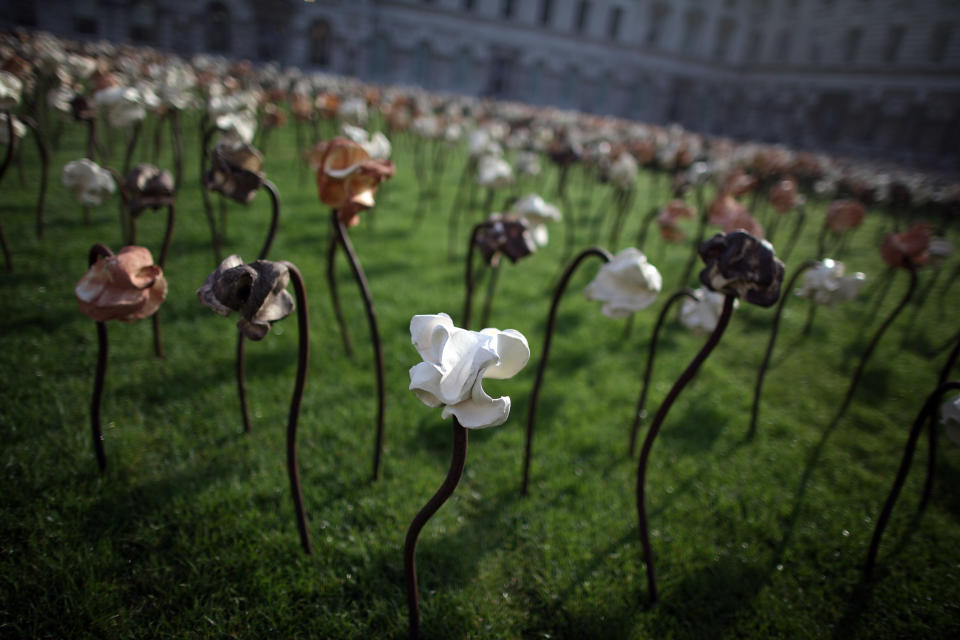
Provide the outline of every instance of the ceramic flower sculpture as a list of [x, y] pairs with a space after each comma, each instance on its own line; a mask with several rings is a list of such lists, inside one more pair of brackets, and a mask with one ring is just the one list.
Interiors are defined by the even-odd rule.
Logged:
[[585, 296], [589, 299], [603, 302], [601, 312], [611, 318], [623, 318], [638, 310], [646, 308], [654, 303], [662, 287], [662, 277], [656, 267], [647, 261], [646, 256], [639, 250], [631, 247], [623, 249], [613, 256], [611, 261], [603, 265], [585, 290]]
[[410, 630], [410, 638], [419, 638], [419, 604], [415, 556], [417, 539], [423, 527], [453, 493], [463, 473], [467, 447], [467, 429], [481, 429], [503, 424], [508, 418], [511, 404], [509, 397], [492, 398], [482, 388], [483, 379], [505, 379], [515, 376], [527, 363], [530, 353], [526, 338], [519, 331], [490, 329], [477, 332], [456, 328], [447, 313], [414, 316], [410, 323], [411, 340], [423, 360], [410, 369], [410, 389], [428, 407], [443, 407], [442, 418], [452, 417], [454, 447], [450, 470], [442, 486], [412, 521], [407, 533], [404, 550], [404, 566]]
[[796, 296], [807, 298], [819, 305], [833, 306], [839, 303], [851, 301], [855, 299], [865, 282], [866, 277], [861, 271], [850, 275], [845, 275], [845, 267], [843, 263], [828, 258], [817, 262], [804, 273], [802, 286], [794, 291]]
[[527, 222], [532, 240], [538, 248], [546, 246], [548, 242], [548, 234], [547, 223], [560, 221], [562, 216], [558, 208], [548, 203], [540, 196], [536, 194], [528, 194], [514, 203], [511, 212]]
[[84, 206], [98, 206], [117, 190], [114, 177], [110, 172], [88, 158], [68, 162], [63, 169], [61, 179], [63, 186]]

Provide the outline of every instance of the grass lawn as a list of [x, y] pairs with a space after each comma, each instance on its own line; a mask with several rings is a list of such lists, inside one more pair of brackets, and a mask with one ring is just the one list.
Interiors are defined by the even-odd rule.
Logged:
[[[460, 323], [467, 225], [461, 225], [457, 260], [447, 257], [447, 218], [465, 156], [462, 148], [447, 154], [438, 200], [426, 202], [419, 228], [412, 142], [394, 140], [397, 174], [350, 234], [369, 279], [382, 333], [387, 381], [384, 464], [380, 481], [370, 480], [376, 410], [373, 357], [362, 303], [342, 253], [337, 264], [339, 290], [357, 351], [353, 359], [344, 356], [324, 274], [330, 224], [309, 176], [299, 172], [291, 127], [270, 137], [265, 169], [283, 196], [283, 216], [270, 258], [295, 262], [304, 274], [309, 297], [311, 362], [299, 428], [300, 468], [315, 555], [300, 551], [285, 468], [285, 424], [296, 366], [296, 319], [280, 321], [263, 342], [247, 344], [247, 384], [254, 431], [242, 435], [233, 373], [236, 318], [219, 318], [193, 295], [215, 265], [198, 187], [196, 118], [187, 118], [185, 182], [178, 198], [178, 220], [166, 272], [170, 292], [160, 312], [167, 358], [153, 357], [150, 323], [108, 324], [110, 350], [102, 412], [108, 471], [98, 474], [90, 439], [89, 404], [97, 347], [94, 323], [78, 311], [73, 291], [93, 242], [121, 248], [116, 199], [94, 211], [90, 226], [58, 180], [63, 163], [83, 156], [83, 131], [73, 124], [53, 157], [45, 238], [34, 235], [33, 204], [40, 173], [34, 148], [25, 144], [23, 182], [14, 163], [0, 187], [0, 218], [13, 252], [15, 272], [0, 274], [0, 483], [0, 638], [400, 638], [407, 630], [402, 549], [407, 524], [440, 484], [450, 463], [450, 424], [408, 392], [408, 369], [419, 361], [407, 328], [413, 314], [447, 312]], [[857, 302], [818, 311], [811, 335], [802, 336], [808, 305], [798, 298], [787, 304], [765, 388], [757, 438], [745, 441], [754, 381], [775, 311], [741, 303], [720, 345], [672, 409], [652, 453], [646, 498], [662, 603], [649, 607], [635, 505], [636, 460], [627, 456], [628, 433], [652, 326], [666, 296], [677, 289], [690, 246], [662, 244], [654, 228], [645, 249], [665, 280], [658, 304], [636, 315], [631, 334], [581, 295], [598, 262], [583, 265], [562, 302], [538, 412], [530, 496], [519, 497], [526, 413], [563, 246], [563, 224], [551, 227], [551, 245], [529, 259], [503, 266], [489, 324], [521, 331], [530, 341], [532, 361], [514, 380], [485, 382], [488, 393], [513, 397], [512, 417], [503, 427], [471, 432], [465, 476], [454, 496], [425, 527], [418, 546], [422, 631], [428, 638], [590, 638], [951, 637], [960, 631], [960, 452], [941, 438], [934, 498], [922, 516], [916, 509], [926, 467], [925, 438], [884, 538], [874, 581], [862, 583], [861, 569], [873, 527], [897, 469], [909, 425], [934, 384], [947, 352], [932, 353], [959, 330], [957, 294], [903, 312], [874, 353], [846, 417], [827, 430], [858, 358], [877, 326], [907, 288], [901, 272], [877, 312], [875, 286], [885, 269], [876, 248], [891, 219], [872, 210], [844, 256], [849, 270], [865, 271], [869, 282]], [[703, 342], [671, 318], [662, 335], [648, 407], [651, 414]], [[247, 207], [230, 204], [227, 250], [253, 260], [268, 225], [269, 201], [263, 192]], [[825, 203], [814, 201], [786, 275], [812, 255]], [[583, 190], [577, 173], [571, 189], [579, 221], [590, 220], [607, 196], [605, 185]], [[147, 210], [139, 222], [139, 241], [157, 254], [165, 217]], [[643, 214], [637, 206], [620, 242], [630, 244]], [[652, 176], [642, 174], [638, 200], [646, 203]], [[480, 284], [473, 307], [476, 329], [485, 286]], [[577, 247], [585, 247], [593, 232], [581, 225]], [[122, 140], [114, 140], [113, 165], [122, 163]], [[463, 220], [479, 221], [479, 206]], [[159, 165], [172, 167], [165, 149]]]

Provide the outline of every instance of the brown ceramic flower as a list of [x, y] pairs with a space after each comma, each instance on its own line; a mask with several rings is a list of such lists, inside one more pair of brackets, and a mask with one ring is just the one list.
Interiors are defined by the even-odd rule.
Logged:
[[706, 265], [699, 275], [701, 282], [710, 289], [719, 293], [732, 294], [763, 307], [772, 306], [778, 300], [784, 272], [784, 264], [776, 257], [772, 244], [741, 230], [736, 231], [718, 234], [700, 246], [699, 252]]
[[287, 120], [287, 115], [285, 110], [273, 103], [267, 103], [264, 108], [264, 114], [262, 126], [265, 128], [273, 128], [283, 126]]
[[738, 197], [754, 190], [758, 183], [757, 178], [740, 170], [739, 170], [727, 177], [721, 190], [723, 192], [734, 197]]
[[127, 173], [123, 183], [123, 190], [127, 197], [131, 212], [136, 214], [147, 208], [158, 208], [173, 204], [175, 198], [174, 181], [170, 172], [166, 170], [160, 170], [152, 165], [143, 163], [137, 165]]
[[263, 157], [257, 149], [247, 143], [223, 141], [217, 144], [211, 155], [211, 168], [205, 176], [205, 187], [218, 192], [238, 202], [247, 203], [253, 199], [264, 180], [263, 168]]
[[288, 269], [283, 263], [261, 260], [246, 265], [238, 255], [231, 255], [222, 261], [215, 271], [208, 275], [204, 283], [196, 292], [199, 300], [218, 314], [226, 317], [236, 310], [241, 316], [237, 325], [246, 337], [252, 340], [260, 340], [266, 336], [273, 323], [289, 315], [294, 309], [293, 297], [285, 290], [290, 278]]
[[739, 229], [743, 229], [755, 236], [762, 238], [765, 234], [762, 226], [749, 212], [745, 206], [730, 195], [720, 193], [710, 206], [708, 212], [708, 221], [712, 224], [719, 225], [725, 233]]
[[301, 93], [297, 93], [291, 98], [290, 107], [292, 113], [297, 120], [303, 122], [310, 120], [313, 112], [313, 104], [309, 97]]
[[358, 213], [375, 205], [374, 196], [379, 184], [394, 175], [395, 168], [392, 162], [384, 160], [373, 160], [360, 145], [346, 138], [339, 137], [319, 144], [311, 153], [311, 164], [317, 165], [317, 183], [319, 198], [324, 204], [337, 209], [340, 221], [348, 227], [354, 226], [358, 221]]
[[792, 177], [787, 177], [777, 182], [771, 189], [769, 195], [769, 199], [774, 209], [779, 213], [785, 213], [796, 206], [798, 197], [798, 186], [796, 181]]
[[857, 200], [847, 199], [841, 199], [831, 203], [826, 213], [826, 222], [829, 229], [836, 234], [840, 234], [855, 228], [861, 224], [866, 214], [866, 209], [864, 205]]
[[475, 236], [474, 241], [487, 263], [491, 266], [497, 266], [501, 254], [505, 255], [514, 263], [519, 259], [536, 252], [536, 246], [529, 231], [527, 223], [521, 219], [494, 214], [486, 222], [482, 223]]
[[922, 265], [927, 262], [929, 255], [928, 250], [932, 235], [929, 226], [923, 223], [918, 223], [906, 231], [899, 233], [888, 233], [885, 238], [880, 250], [882, 259], [889, 265], [893, 267], [913, 268]]
[[155, 265], [148, 249], [137, 246], [127, 246], [115, 255], [97, 260], [76, 285], [75, 292], [81, 311], [96, 321], [118, 320], [128, 322], [147, 317], [155, 313], [166, 296], [167, 286], [161, 267]]
[[679, 226], [678, 221], [682, 219], [692, 219], [696, 216], [694, 208], [680, 200], [673, 200], [659, 213], [657, 221], [659, 225], [661, 236], [668, 241], [673, 242], [682, 242], [687, 237]]

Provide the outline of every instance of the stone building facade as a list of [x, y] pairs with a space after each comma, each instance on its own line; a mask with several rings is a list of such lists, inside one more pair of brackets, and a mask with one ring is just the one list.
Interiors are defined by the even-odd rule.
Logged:
[[678, 122], [696, 131], [787, 143], [800, 147], [882, 157], [946, 169], [960, 169], [960, 0], [163, 0], [1, 0], [0, 18], [6, 26], [23, 25], [69, 36], [134, 42], [187, 54], [211, 52], [351, 75], [374, 82], [418, 85], [434, 90], [495, 97], [617, 115], [654, 123]]

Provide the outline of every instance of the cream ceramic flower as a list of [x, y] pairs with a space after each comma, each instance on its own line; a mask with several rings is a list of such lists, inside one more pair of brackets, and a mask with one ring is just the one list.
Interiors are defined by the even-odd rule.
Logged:
[[503, 331], [491, 328], [477, 332], [456, 328], [446, 313], [432, 315], [415, 315], [410, 324], [411, 340], [424, 361], [410, 368], [410, 388], [425, 405], [432, 407], [444, 406], [442, 418], [454, 416], [464, 428], [484, 428], [503, 424], [509, 416], [511, 401], [509, 397], [492, 398], [482, 388], [482, 379], [507, 379], [519, 372], [529, 360], [530, 352], [526, 338], [518, 331], [510, 329]]
[[521, 151], [516, 154], [515, 165], [517, 173], [523, 176], [534, 177], [538, 176], [541, 172], [541, 168], [539, 155], [530, 151]]
[[591, 300], [598, 300], [604, 302], [601, 312], [611, 318], [627, 317], [632, 312], [643, 309], [653, 304], [662, 287], [662, 277], [656, 267], [649, 263], [643, 253], [635, 248], [626, 248], [617, 253], [610, 262], [603, 265], [597, 275], [585, 290], [586, 297]]
[[844, 275], [845, 269], [844, 264], [830, 259], [825, 259], [816, 266], [808, 270], [804, 274], [803, 286], [795, 291], [795, 295], [813, 300], [817, 304], [832, 306], [837, 303], [850, 301], [854, 299], [865, 282], [865, 276], [861, 271], [848, 276]]
[[559, 222], [562, 217], [557, 207], [546, 202], [543, 198], [536, 194], [528, 194], [516, 202], [513, 206], [512, 212], [518, 217], [526, 221], [532, 238], [537, 247], [543, 247], [548, 243], [548, 237], [547, 222]]
[[108, 123], [114, 127], [127, 127], [143, 120], [146, 116], [145, 102], [140, 92], [136, 88], [115, 86], [96, 92], [93, 97], [94, 102], [97, 106], [106, 109]]
[[368, 113], [366, 101], [362, 98], [350, 98], [342, 102], [339, 107], [337, 114], [342, 121], [357, 125], [364, 125], [367, 121], [368, 117]]
[[941, 407], [941, 423], [944, 424], [947, 437], [955, 444], [960, 445], [960, 396], [956, 396], [954, 399], [946, 401]]
[[224, 114], [217, 117], [215, 121], [217, 129], [221, 132], [222, 139], [227, 142], [232, 143], [241, 143], [252, 144], [256, 132], [257, 124], [255, 113], [243, 110]]
[[19, 105], [21, 100], [23, 83], [18, 77], [11, 73], [6, 71], [0, 71], [0, 111], [5, 111], [10, 110]]
[[63, 185], [85, 206], [98, 206], [115, 191], [116, 186], [113, 176], [108, 171], [89, 159], [84, 158], [66, 164], [63, 169], [61, 180]]
[[[722, 311], [725, 296], [702, 287], [692, 291], [695, 299], [685, 298], [681, 306], [680, 317], [681, 323], [690, 330], [696, 333], [711, 333], [715, 328]], [[735, 301], [734, 308], [738, 307], [739, 301]]]
[[495, 188], [500, 188], [508, 186], [513, 183], [513, 173], [510, 164], [501, 157], [491, 156], [484, 156], [479, 159], [476, 181], [479, 186]]
[[376, 132], [371, 135], [366, 129], [346, 123], [341, 124], [341, 130], [344, 136], [361, 146], [373, 160], [389, 160], [392, 151], [392, 147], [388, 138], [381, 132]]
[[625, 191], [630, 191], [636, 188], [638, 172], [638, 166], [636, 161], [630, 153], [622, 152], [609, 168], [609, 176], [610, 180], [616, 187]]

